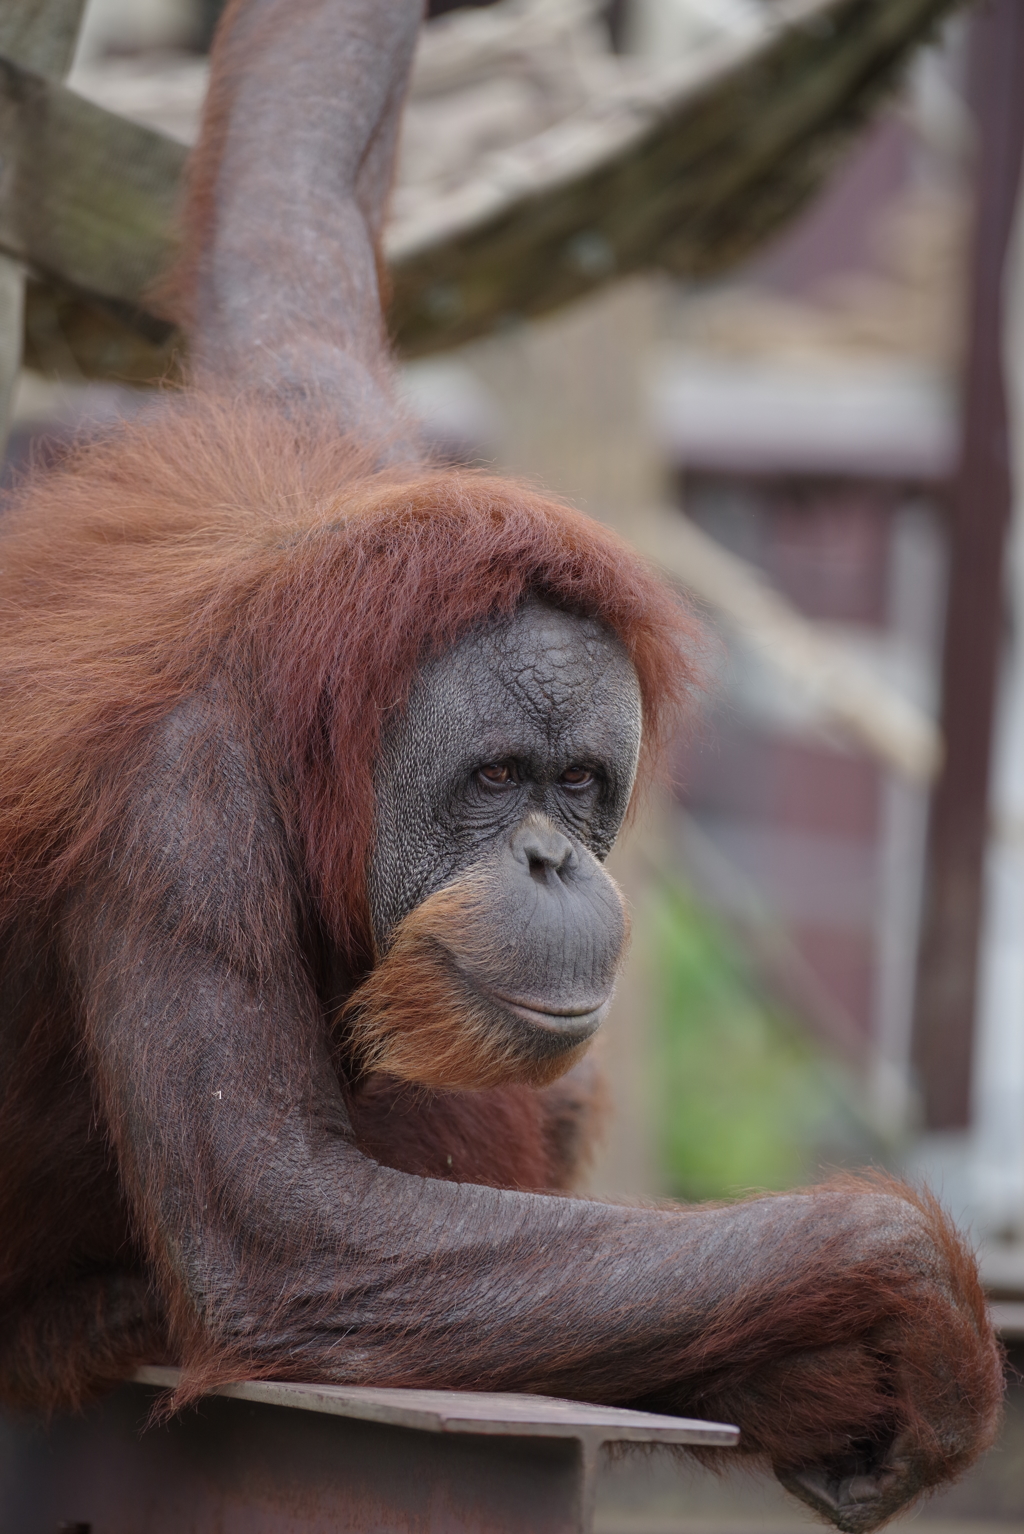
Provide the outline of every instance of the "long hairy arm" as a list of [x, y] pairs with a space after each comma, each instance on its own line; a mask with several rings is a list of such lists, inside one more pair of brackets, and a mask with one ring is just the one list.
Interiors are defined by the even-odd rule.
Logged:
[[486, 1389], [527, 1388], [611, 1402], [630, 1402], [739, 1421], [748, 1450], [770, 1458], [796, 1489], [830, 1514], [830, 1487], [856, 1483], [859, 1465], [889, 1456], [888, 1480], [838, 1520], [847, 1528], [868, 1527], [922, 1488], [965, 1466], [990, 1439], [998, 1413], [999, 1365], [971, 1261], [938, 1211], [897, 1191], [855, 1182], [704, 1211], [655, 1210], [512, 1192], [412, 1176], [375, 1164], [356, 1149], [301, 943], [302, 905], [279, 812], [264, 789], [254, 750], [222, 699], [189, 703], [169, 720], [117, 845], [68, 911], [64, 935], [87, 1013], [88, 1052], [131, 1207], [170, 1310], [172, 1341], [187, 1371], [184, 1393], [194, 1395], [216, 1381], [254, 1375]]

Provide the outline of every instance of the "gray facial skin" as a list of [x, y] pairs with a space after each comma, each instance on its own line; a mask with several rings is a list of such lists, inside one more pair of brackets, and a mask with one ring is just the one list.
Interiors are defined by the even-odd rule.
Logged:
[[630, 798], [641, 739], [641, 701], [635, 672], [620, 643], [598, 625], [531, 600], [511, 619], [482, 634], [474, 634], [420, 673], [406, 711], [385, 734], [377, 771], [378, 828], [369, 881], [371, 913], [377, 947], [383, 955], [398, 923], [436, 890], [478, 874], [486, 891], [484, 958], [479, 965], [459, 963], [464, 974], [523, 1021], [544, 1024], [577, 1041], [595, 1030], [607, 1006], [625, 934], [621, 901], [600, 864], [612, 846]]

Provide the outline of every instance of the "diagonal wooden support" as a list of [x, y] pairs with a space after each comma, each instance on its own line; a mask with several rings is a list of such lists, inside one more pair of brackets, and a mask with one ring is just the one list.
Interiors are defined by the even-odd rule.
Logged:
[[[5, 0], [0, 15], [0, 57], [45, 79], [58, 80], [66, 75], [73, 58], [85, 0]], [[0, 253], [0, 451], [6, 438], [12, 393], [21, 364], [24, 321], [24, 268], [19, 257]], [[0, 188], [12, 184], [17, 173], [11, 165], [13, 140], [7, 134], [8, 119], [0, 115]]]
[[171, 232], [179, 179], [187, 152], [182, 145], [103, 110], [69, 90], [0, 57], [0, 143], [11, 146], [11, 163], [0, 183], [0, 247], [42, 273], [127, 310], [140, 306], [146, 290], [165, 269], [173, 249]]

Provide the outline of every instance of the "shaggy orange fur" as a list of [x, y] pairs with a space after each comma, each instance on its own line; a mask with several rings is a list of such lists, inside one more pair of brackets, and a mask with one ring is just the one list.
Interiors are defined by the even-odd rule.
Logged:
[[382, 721], [403, 704], [417, 667], [476, 626], [512, 612], [531, 591], [570, 611], [596, 616], [623, 641], [639, 676], [644, 708], [643, 774], [648, 774], [693, 677], [694, 623], [652, 571], [620, 539], [577, 512], [511, 481], [421, 467], [374, 473], [372, 450], [340, 439], [329, 418], [296, 424], [260, 404], [191, 397], [74, 454], [58, 473], [27, 483], [6, 514], [0, 597], [0, 926], [79, 877], [145, 768], [148, 731], [216, 674], [245, 675], [266, 733], [265, 755], [280, 797], [296, 805], [297, 854], [308, 869], [329, 930], [355, 971], [369, 967], [371, 952], [365, 905], [365, 867], [374, 824], [372, 770]]

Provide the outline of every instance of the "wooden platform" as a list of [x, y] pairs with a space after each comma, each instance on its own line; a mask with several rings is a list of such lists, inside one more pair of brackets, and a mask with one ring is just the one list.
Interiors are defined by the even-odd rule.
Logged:
[[0, 1418], [0, 1534], [196, 1534], [491, 1534], [582, 1534], [593, 1526], [595, 1477], [606, 1446], [618, 1443], [731, 1447], [740, 1437], [735, 1427], [525, 1395], [401, 1390], [264, 1382], [228, 1386], [163, 1426], [145, 1427], [158, 1393], [176, 1383], [175, 1370], [147, 1369], [83, 1417], [57, 1419], [48, 1428], [33, 1419]]

